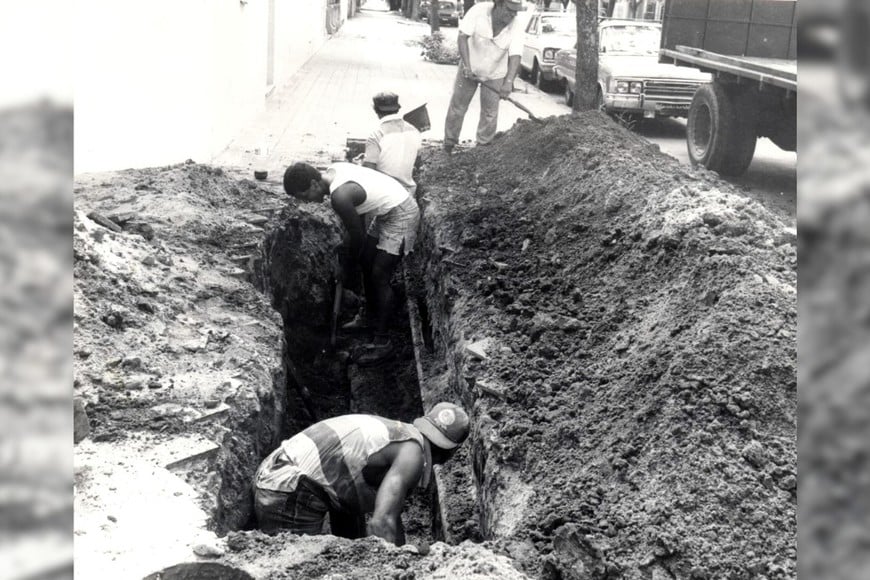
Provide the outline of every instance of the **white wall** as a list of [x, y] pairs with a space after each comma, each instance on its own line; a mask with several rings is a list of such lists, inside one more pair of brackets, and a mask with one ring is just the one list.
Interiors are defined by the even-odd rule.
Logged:
[[[189, 158], [203, 163], [220, 151], [265, 105], [269, 0], [152, 0], [138, 2], [113, 0], [77, 0], [75, 12], [75, 173], [179, 163]], [[275, 83], [282, 84], [325, 42], [324, 0], [276, 0], [275, 53]]]

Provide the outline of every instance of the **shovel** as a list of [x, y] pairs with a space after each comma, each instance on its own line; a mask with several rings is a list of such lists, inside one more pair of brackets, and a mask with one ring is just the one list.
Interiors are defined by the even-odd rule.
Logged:
[[[509, 96], [504, 98], [504, 99], [512, 104], [527, 114], [532, 121], [543, 124], [543, 120], [536, 116], [534, 114], [531, 110], [514, 99]], [[479, 81], [480, 85], [491, 91], [498, 93], [499, 91], [486, 83], [487, 82]]]

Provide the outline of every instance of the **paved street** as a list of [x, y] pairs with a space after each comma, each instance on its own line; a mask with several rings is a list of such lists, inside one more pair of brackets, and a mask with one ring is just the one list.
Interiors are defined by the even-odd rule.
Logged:
[[[366, 138], [378, 121], [371, 108], [371, 96], [382, 90], [396, 91], [405, 112], [426, 103], [432, 126], [423, 139], [441, 140], [456, 67], [452, 65], [438, 65], [423, 60], [417, 41], [430, 32], [427, 24], [410, 21], [395, 13], [389, 13], [383, 0], [369, 0], [362, 11], [346, 23], [290, 81], [277, 88], [267, 99], [266, 110], [221, 153], [211, 161], [220, 165], [236, 167], [245, 172], [258, 168], [270, 170], [270, 179], [278, 179], [287, 164], [303, 159], [321, 165], [343, 156], [347, 138]], [[796, 187], [796, 153], [781, 151], [767, 139], [759, 141], [753, 164], [745, 175], [731, 181], [762, 195], [772, 196], [785, 207], [793, 207]], [[685, 120], [667, 119], [643, 124], [637, 131], [660, 146], [662, 150], [686, 163]], [[513, 97], [541, 117], [570, 113], [561, 95], [544, 93], [518, 78]], [[526, 114], [507, 102], [502, 102], [498, 130], [507, 130], [519, 119], [527, 118]], [[469, 110], [461, 136], [463, 140], [473, 141], [479, 109], [476, 97]], [[455, 42], [456, 28], [441, 28], [446, 37]]]

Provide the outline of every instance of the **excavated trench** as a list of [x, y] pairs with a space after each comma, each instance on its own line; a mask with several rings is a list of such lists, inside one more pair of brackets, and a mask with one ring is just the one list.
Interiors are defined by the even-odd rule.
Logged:
[[[341, 334], [334, 350], [329, 344], [333, 290], [333, 248], [340, 240], [340, 225], [328, 206], [287, 204], [263, 244], [253, 279], [283, 319], [285, 397], [275, 401], [275, 415], [284, 418], [274, 444], [318, 419], [350, 412], [374, 413], [410, 422], [441, 399], [463, 404], [472, 418], [472, 436], [448, 464], [436, 467], [434, 490], [412, 498], [404, 516], [409, 541], [486, 541], [527, 575], [551, 579], [612, 578], [793, 578], [796, 501], [795, 236], [789, 223], [706, 172], [684, 168], [600, 115], [555, 119], [542, 127], [522, 123], [488, 148], [478, 148], [448, 159], [433, 150], [425, 152], [418, 197], [424, 215], [418, 246], [393, 282], [401, 297], [393, 321], [394, 360], [376, 368], [358, 368], [345, 354], [363, 338]], [[346, 293], [341, 321], [351, 319], [357, 301]]]

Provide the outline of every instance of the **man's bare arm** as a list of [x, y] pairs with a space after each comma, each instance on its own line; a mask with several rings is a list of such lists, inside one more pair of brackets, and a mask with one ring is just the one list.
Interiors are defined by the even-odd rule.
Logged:
[[331, 203], [334, 210], [345, 226], [350, 237], [351, 249], [356, 254], [361, 253], [364, 245], [365, 233], [361, 222], [355, 208], [365, 200], [367, 194], [359, 184], [352, 182], [348, 182], [338, 187], [331, 195]]
[[373, 514], [369, 524], [369, 533], [382, 538], [397, 545], [404, 545], [405, 539], [400, 517], [403, 510], [405, 499], [408, 493], [419, 481], [424, 469], [423, 452], [417, 442], [407, 441], [398, 445], [390, 468], [379, 486]]
[[458, 48], [460, 56], [460, 65], [464, 75], [466, 78], [470, 78], [472, 74], [471, 71], [471, 67], [469, 45], [469, 36], [459, 31], [458, 36]]

